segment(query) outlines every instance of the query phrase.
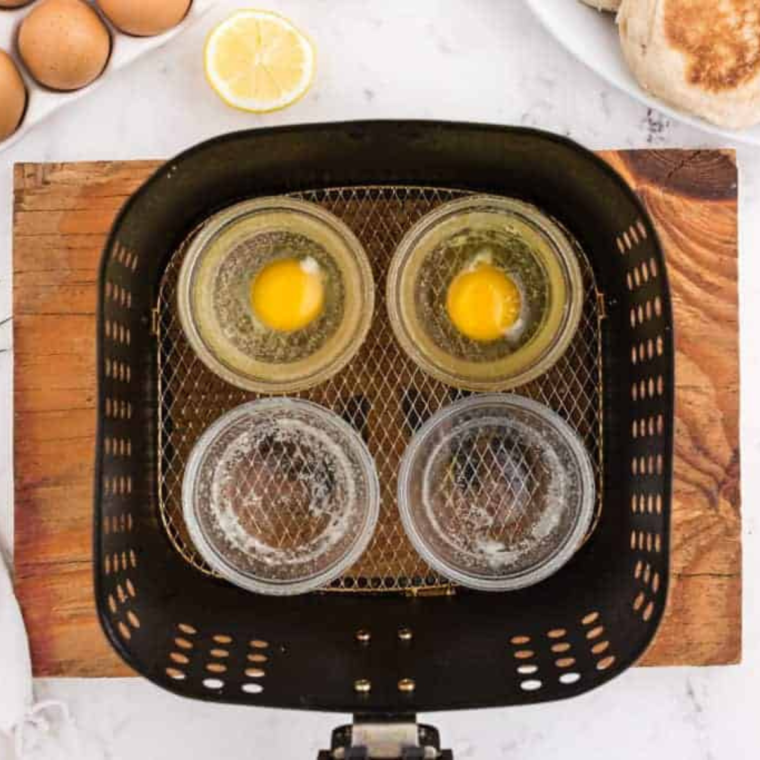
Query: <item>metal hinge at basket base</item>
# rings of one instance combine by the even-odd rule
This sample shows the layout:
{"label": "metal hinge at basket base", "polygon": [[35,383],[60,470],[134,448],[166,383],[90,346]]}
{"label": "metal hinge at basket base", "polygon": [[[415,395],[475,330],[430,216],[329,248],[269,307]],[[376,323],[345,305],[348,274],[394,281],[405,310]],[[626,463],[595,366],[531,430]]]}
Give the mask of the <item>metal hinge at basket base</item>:
{"label": "metal hinge at basket base", "polygon": [[341,726],[333,731],[331,750],[321,751],[317,760],[453,760],[453,754],[447,750],[441,750],[438,731],[434,727],[417,725],[415,716],[355,717],[353,725]]}

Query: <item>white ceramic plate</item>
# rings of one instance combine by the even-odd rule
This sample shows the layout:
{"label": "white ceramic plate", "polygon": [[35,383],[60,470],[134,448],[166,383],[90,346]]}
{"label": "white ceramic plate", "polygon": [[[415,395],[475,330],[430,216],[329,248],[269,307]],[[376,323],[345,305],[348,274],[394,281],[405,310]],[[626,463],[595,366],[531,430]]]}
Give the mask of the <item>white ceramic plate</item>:
{"label": "white ceramic plate", "polygon": [[738,131],[723,129],[698,118],[678,111],[647,94],[638,84],[628,69],[621,50],[613,13],[601,13],[577,0],[524,0],[548,31],[570,52],[607,81],[649,106],[685,123],[711,133],[728,137],[733,140],[760,146],[760,126]]}
{"label": "white ceramic plate", "polygon": [[[209,10],[217,0],[193,0],[186,17],[179,25],[163,34],[152,37],[134,37],[119,32],[104,18],[112,37],[112,46],[110,58],[101,76],[91,84],[79,90],[66,93],[48,90],[37,84],[25,70],[16,54],[15,45],[17,30],[23,19],[33,7],[32,3],[17,9],[0,9],[0,47],[13,56],[27,87],[28,103],[23,122],[17,131],[4,141],[0,142],[0,152],[19,140],[36,124],[61,107],[76,100],[107,81],[111,72],[124,67],[143,55],[160,47],[182,31]],[[92,4],[93,0],[86,0]]]}

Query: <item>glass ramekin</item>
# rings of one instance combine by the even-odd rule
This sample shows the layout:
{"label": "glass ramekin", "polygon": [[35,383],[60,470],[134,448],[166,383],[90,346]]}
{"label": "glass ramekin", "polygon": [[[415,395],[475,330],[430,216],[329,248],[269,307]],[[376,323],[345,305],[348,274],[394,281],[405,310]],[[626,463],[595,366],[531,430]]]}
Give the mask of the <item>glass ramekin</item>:
{"label": "glass ramekin", "polygon": [[532,400],[509,394],[474,395],[444,408],[425,423],[415,435],[402,458],[398,484],[398,505],[405,530],[421,557],[444,576],[467,587],[485,591],[503,591],[522,588],[537,583],[559,570],[580,547],[594,517],[595,483],[590,457],[576,432],[552,410]]}
{"label": "glass ramekin", "polygon": [[[369,261],[358,239],[342,221],[316,204],[284,197],[271,197],[242,202],[211,217],[191,241],[181,267],[178,286],[178,311],[183,330],[192,348],[208,368],[236,387],[260,393],[292,393],[318,385],[341,370],[358,351],[368,333],[374,309],[374,281]],[[265,331],[257,322],[247,299],[251,282],[266,263],[291,256],[290,250],[306,251],[318,259],[329,273],[327,308],[313,324],[291,335]],[[271,353],[271,345],[283,349]]]}
{"label": "glass ramekin", "polygon": [[[519,200],[495,196],[473,195],[444,204],[424,217],[407,232],[394,254],[387,280],[387,305],[392,328],[404,351],[427,373],[453,387],[476,391],[504,391],[526,383],[550,369],[566,350],[579,325],[583,300],[583,280],[577,256],[569,237],[560,226],[537,208]],[[507,337],[493,344],[477,343],[458,333],[446,314],[447,288],[464,265],[455,263],[458,242],[468,235],[492,238],[521,248],[521,260],[536,276],[545,306],[530,308],[530,299],[523,293],[530,328],[515,346]]]}
{"label": "glass ramekin", "polygon": [[191,540],[210,567],[229,582],[254,592],[273,595],[293,595],[319,589],[344,573],[361,555],[371,540],[379,514],[379,485],[374,461],[358,433],[337,415],[311,402],[288,398],[269,398],[246,403],[228,412],[207,429],[195,445],[188,460],[182,484],[183,515]]}

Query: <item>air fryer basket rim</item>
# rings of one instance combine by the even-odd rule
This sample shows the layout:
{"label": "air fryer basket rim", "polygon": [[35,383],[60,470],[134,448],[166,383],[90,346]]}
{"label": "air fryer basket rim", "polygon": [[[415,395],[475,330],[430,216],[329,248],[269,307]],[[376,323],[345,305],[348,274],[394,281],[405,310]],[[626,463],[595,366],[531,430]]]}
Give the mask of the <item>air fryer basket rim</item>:
{"label": "air fryer basket rim", "polygon": [[[139,657],[118,632],[105,604],[107,594],[106,581],[99,564],[104,550],[102,485],[105,463],[103,443],[108,425],[104,414],[106,401],[104,360],[106,349],[104,326],[108,306],[105,289],[111,257],[118,246],[120,234],[136,206],[150,196],[172,168],[208,150],[243,140],[254,140],[258,138],[349,131],[367,132],[399,130],[438,131],[477,140],[478,135],[523,136],[555,144],[584,157],[586,162],[613,182],[637,212],[637,217],[645,227],[647,240],[659,261],[664,264],[664,255],[656,232],[642,201],[609,164],[565,137],[534,129],[487,124],[423,121],[376,120],[302,125],[238,131],[212,138],[188,149],[164,164],[133,194],[120,211],[109,234],[101,260],[98,278],[97,363],[98,403],[94,487],[95,505],[93,547],[96,605],[101,626],[113,647],[127,664],[156,684],[175,693],[199,698],[275,707],[282,706],[345,712],[382,712],[388,709],[407,711],[486,707],[518,703],[471,699],[461,703],[454,701],[443,706],[422,704],[400,699],[376,705],[364,706],[354,695],[330,704],[306,701],[299,704],[279,701],[255,701],[237,694],[191,693],[159,675],[154,662],[147,669],[144,657]],[[661,487],[661,494],[666,505],[662,518],[662,531],[666,544],[664,553],[667,561],[670,520],[669,507],[672,496],[673,429],[672,422],[674,395],[672,343],[673,339],[672,309],[664,265],[660,276],[662,283],[662,312],[668,338],[665,360],[670,362],[668,382],[662,395],[662,404],[669,414],[662,446],[666,461],[666,476]],[[618,659],[619,664],[613,672],[588,688],[594,687],[623,671],[641,657],[650,645],[665,609],[664,597],[669,586],[665,569],[660,601],[648,621],[648,637]],[[585,688],[567,689],[565,694],[549,697],[573,696],[585,692]],[[533,703],[548,698],[526,696],[525,703]]]}

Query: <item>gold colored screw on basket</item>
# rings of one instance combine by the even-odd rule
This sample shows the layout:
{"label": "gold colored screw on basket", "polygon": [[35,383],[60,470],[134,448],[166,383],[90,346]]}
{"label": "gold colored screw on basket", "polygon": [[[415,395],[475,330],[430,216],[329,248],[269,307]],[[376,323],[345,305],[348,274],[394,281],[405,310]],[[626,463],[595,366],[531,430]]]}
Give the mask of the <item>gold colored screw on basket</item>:
{"label": "gold colored screw on basket", "polygon": [[359,679],[354,682],[354,690],[358,693],[369,693],[371,690],[371,682],[367,679]]}
{"label": "gold colored screw on basket", "polygon": [[411,693],[415,690],[416,686],[415,681],[409,678],[403,678],[398,683],[398,691],[405,693]]}
{"label": "gold colored screw on basket", "polygon": [[369,643],[371,639],[371,634],[369,630],[361,629],[356,632],[355,637],[358,642],[364,644]]}
{"label": "gold colored screw on basket", "polygon": [[411,641],[413,637],[413,630],[407,627],[403,627],[398,630],[398,636],[399,640],[403,642],[407,642]]}

